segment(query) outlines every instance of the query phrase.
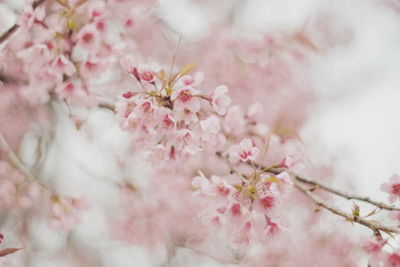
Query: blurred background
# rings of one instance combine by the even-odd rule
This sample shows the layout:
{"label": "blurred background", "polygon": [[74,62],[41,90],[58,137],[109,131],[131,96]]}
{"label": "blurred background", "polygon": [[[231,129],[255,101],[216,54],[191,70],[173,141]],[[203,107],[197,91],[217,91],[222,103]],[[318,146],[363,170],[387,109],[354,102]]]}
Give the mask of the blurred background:
{"label": "blurred background", "polygon": [[[206,77],[218,76],[215,80],[230,85],[234,103],[250,103],[265,98],[269,106],[266,110],[266,120],[272,124],[280,120],[296,129],[304,144],[311,161],[330,167],[334,178],[332,184],[346,191],[370,196],[383,201],[388,196],[378,188],[393,174],[400,173],[400,33],[400,2],[396,0],[340,0],[334,1],[298,0],[161,0],[151,11],[163,27],[170,46],[160,46],[159,50],[154,52],[154,59],[159,59],[161,53],[170,55],[174,53],[178,38],[182,35],[181,60],[193,60],[205,71]],[[105,110],[91,110],[85,113],[88,132],[76,131],[76,127],[65,113],[65,107],[58,107],[55,111],[57,122],[54,128],[53,142],[42,171],[44,181],[49,181],[62,192],[73,194],[85,194],[96,200],[96,204],[111,209],[117,200],[117,190],[109,184],[124,175],[117,164],[115,151],[125,151],[129,136],[121,131],[113,115]],[[93,208],[88,211],[82,224],[69,236],[51,232],[43,221],[33,221],[31,234],[36,251],[29,266],[41,267],[54,266],[71,266],[61,261],[56,262],[48,256],[62,246],[70,239],[74,239],[75,249],[84,248],[98,256],[97,261],[105,266],[234,266],[219,263],[213,259],[185,248],[178,250],[173,259],[164,265],[166,252],[161,248],[150,252],[138,246],[130,245],[108,238],[103,210]],[[224,54],[228,46],[239,47],[237,42],[230,45],[228,35],[240,36],[240,42],[254,44],[254,50],[244,52],[237,57],[246,62],[257,62],[263,69],[263,79],[257,78],[257,84],[248,85],[249,72],[238,74],[236,69],[229,67],[229,57]],[[0,2],[0,35],[15,24],[17,14],[23,9],[24,1],[4,0]],[[151,173],[151,167],[138,156],[129,161],[129,168],[125,169],[139,185],[146,186],[145,176]],[[28,133],[20,137],[22,142],[18,149],[26,164],[31,164],[38,138],[32,128]],[[3,123],[14,115],[15,109],[7,109],[3,108],[2,129],[10,126]],[[219,64],[222,74],[206,73],[210,64]],[[208,54],[196,54],[204,50],[211,51],[215,48],[221,55],[221,59],[216,59]],[[267,52],[263,51],[262,46],[268,46]],[[275,96],[269,97],[272,91]]]}

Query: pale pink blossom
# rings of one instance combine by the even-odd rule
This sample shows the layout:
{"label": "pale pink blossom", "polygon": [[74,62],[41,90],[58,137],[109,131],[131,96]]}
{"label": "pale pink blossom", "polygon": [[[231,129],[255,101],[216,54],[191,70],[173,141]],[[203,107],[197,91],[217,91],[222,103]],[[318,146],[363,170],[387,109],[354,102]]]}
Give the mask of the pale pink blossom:
{"label": "pale pink blossom", "polygon": [[244,138],[238,145],[232,145],[230,149],[230,155],[234,160],[239,159],[243,162],[256,160],[257,156],[258,156],[259,152],[258,148],[254,146],[252,140],[248,138]]}
{"label": "pale pink blossom", "polygon": [[265,215],[266,225],[265,231],[266,231],[267,236],[273,236],[278,234],[283,230],[287,230],[287,229],[283,227],[279,221],[280,220],[270,218],[269,216]]}
{"label": "pale pink blossom", "polygon": [[208,118],[199,122],[202,133],[202,140],[205,141],[209,141],[212,137],[219,133],[220,129],[220,122],[218,118],[215,116],[213,115]]}
{"label": "pale pink blossom", "polygon": [[389,218],[390,218],[398,222],[399,224],[400,222],[400,211],[391,211],[389,214]]}
{"label": "pale pink blossom", "polygon": [[194,87],[198,85],[203,81],[204,77],[204,73],[199,71],[200,72],[196,72],[194,76],[188,74],[181,77],[176,84],[177,87],[185,87],[190,86]]}
{"label": "pale pink blossom", "polygon": [[98,20],[102,18],[105,15],[106,11],[106,7],[104,2],[102,1],[89,1],[87,8],[88,15],[91,20]]}
{"label": "pale pink blossom", "polygon": [[362,247],[369,257],[369,263],[373,265],[374,266],[378,266],[380,261],[381,263],[385,258],[385,254],[382,249],[385,245],[387,243],[386,240],[381,239],[377,240],[379,239],[375,238],[370,238],[363,241]]}
{"label": "pale pink blossom", "polygon": [[174,117],[178,119],[180,122],[181,120],[183,121],[187,124],[189,125],[190,124],[196,123],[200,120],[199,119],[195,112],[193,112],[189,109],[188,108],[184,108],[182,109],[174,110],[173,113],[174,113]]}
{"label": "pale pink blossom", "polygon": [[199,99],[196,96],[200,94],[200,91],[194,89],[190,87],[183,87],[185,88],[178,89],[173,91],[171,95],[171,100],[175,101],[174,102],[174,109],[182,110],[186,109],[192,112],[196,112],[200,110],[201,106]]}
{"label": "pale pink blossom", "polygon": [[391,252],[393,253],[388,253],[385,260],[385,267],[399,267],[400,265],[400,254],[396,252]]}
{"label": "pale pink blossom", "polygon": [[162,107],[158,109],[158,113],[157,115],[160,121],[160,124],[162,128],[168,132],[173,132],[177,129],[176,128],[177,123],[175,119],[171,114],[171,110],[163,107]]}
{"label": "pale pink blossom", "polygon": [[80,80],[74,79],[76,80],[70,80],[66,81],[57,87],[55,88],[55,92],[58,94],[61,99],[65,99],[68,103],[73,104],[83,105],[87,105],[91,104],[91,99],[87,90],[82,84]]}
{"label": "pale pink blossom", "polygon": [[226,113],[226,109],[230,104],[231,100],[230,99],[226,94],[227,94],[229,90],[227,86],[223,85],[219,85],[215,90],[210,96],[211,102],[211,104],[213,108],[219,115],[223,115]]}
{"label": "pale pink blossom", "polygon": [[240,106],[236,105],[228,108],[226,112],[225,117],[223,121],[223,124],[225,131],[230,133],[231,134],[239,137],[242,138],[247,128],[246,125],[245,115],[243,110]]}
{"label": "pale pink blossom", "polygon": [[394,175],[392,175],[389,180],[389,183],[383,183],[381,186],[381,190],[389,194],[389,202],[393,203],[394,202],[399,198],[400,198],[400,176],[396,174]]}
{"label": "pale pink blossom", "polygon": [[93,24],[88,24],[82,28],[77,34],[76,36],[77,44],[80,48],[81,47],[87,51],[91,54],[93,54],[97,52],[100,47],[101,40],[100,37],[100,33],[96,26]]}
{"label": "pale pink blossom", "polygon": [[223,179],[215,175],[212,175],[210,180],[208,179],[200,172],[200,175],[193,178],[192,182],[192,186],[198,190],[197,192],[203,195],[210,196],[214,196],[227,197],[234,192],[234,188],[230,185]]}
{"label": "pale pink blossom", "polygon": [[54,59],[54,60],[52,64],[57,70],[60,74],[64,74],[68,76],[72,76],[76,71],[76,67],[75,66],[66,56],[62,55],[61,55]]}
{"label": "pale pink blossom", "polygon": [[41,22],[43,21],[46,14],[45,10],[45,6],[40,6],[34,9],[32,5],[32,1],[28,1],[25,5],[24,11],[19,20],[18,23],[21,27],[29,29],[36,22]]}
{"label": "pale pink blossom", "polygon": [[[123,69],[129,73],[133,75],[134,75],[135,72],[137,72],[137,70],[135,70],[135,66],[133,57],[129,55],[127,55],[120,59],[120,63]],[[135,76],[139,77],[138,75]]]}
{"label": "pale pink blossom", "polygon": [[262,116],[263,110],[262,105],[258,102],[254,102],[256,103],[251,104],[248,108],[246,116],[250,119],[254,121],[260,121]]}

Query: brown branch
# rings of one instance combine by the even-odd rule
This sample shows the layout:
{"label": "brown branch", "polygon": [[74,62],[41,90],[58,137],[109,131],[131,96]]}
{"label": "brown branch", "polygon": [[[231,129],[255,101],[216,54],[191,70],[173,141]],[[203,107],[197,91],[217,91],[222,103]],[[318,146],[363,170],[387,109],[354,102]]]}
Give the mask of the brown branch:
{"label": "brown branch", "polygon": [[296,178],[300,182],[308,184],[313,185],[317,188],[320,188],[331,193],[349,200],[354,199],[352,200],[357,200],[365,202],[374,205],[379,208],[382,209],[393,211],[400,211],[400,207],[398,207],[391,205],[385,204],[385,203],[373,200],[368,197],[362,196],[360,195],[347,193],[324,184],[304,177],[297,174],[293,173],[286,169],[280,168],[282,169],[272,169],[268,171],[275,174],[278,174],[284,171],[288,172],[289,173]]}
{"label": "brown branch", "polygon": [[[0,37],[0,44],[4,42],[10,38],[20,27],[20,26],[16,24],[13,26],[6,32],[1,36]],[[35,1],[32,5],[33,9],[37,8],[39,6],[46,1],[44,0],[37,0],[39,1]]]}
{"label": "brown branch", "polygon": [[357,223],[365,226],[369,228],[375,232],[378,231],[382,231],[388,233],[399,233],[399,229],[383,225],[377,222],[366,220],[361,218],[357,216],[354,216],[343,211],[338,208],[331,205],[327,203],[313,193],[311,192],[310,188],[308,188],[300,182],[296,176],[291,175],[295,187],[305,194],[308,198],[318,205],[332,212],[333,213],[342,217],[349,221]]}
{"label": "brown branch", "polygon": [[[380,231],[388,233],[396,233],[396,234],[400,233],[399,229],[392,227],[383,225],[378,222],[366,220],[360,217],[349,214],[343,211],[338,208],[331,205],[320,198],[312,192],[316,187],[320,187],[320,188],[337,195],[343,197],[347,199],[354,199],[366,202],[374,205],[382,209],[391,210],[400,210],[400,209],[380,202],[374,201],[369,198],[351,194],[347,194],[338,190],[311,180],[305,178],[290,171],[285,168],[274,168],[273,166],[270,168],[264,168],[257,164],[253,164],[256,168],[267,169],[267,172],[278,175],[283,172],[287,172],[290,176],[293,182],[295,187],[303,193],[311,200],[316,204],[321,207],[325,208],[333,213],[342,217],[349,221],[359,223],[357,224],[363,225],[369,228],[375,232]],[[309,184],[315,186],[311,188],[306,187],[303,183]],[[220,157],[224,157],[220,151],[215,154]]]}
{"label": "brown branch", "polygon": [[115,108],[112,104],[105,102],[100,102],[98,106],[101,108],[107,109],[113,112],[115,112]]}

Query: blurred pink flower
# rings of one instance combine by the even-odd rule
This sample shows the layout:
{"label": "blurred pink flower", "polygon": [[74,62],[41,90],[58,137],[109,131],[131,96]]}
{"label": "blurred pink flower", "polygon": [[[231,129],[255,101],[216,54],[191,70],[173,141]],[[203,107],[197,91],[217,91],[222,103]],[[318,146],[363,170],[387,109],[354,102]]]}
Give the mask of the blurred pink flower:
{"label": "blurred pink flower", "polygon": [[394,175],[392,175],[389,179],[389,183],[383,183],[381,186],[381,190],[389,194],[389,202],[393,203],[394,202],[399,198],[400,198],[400,176],[396,174]]}
{"label": "blurred pink flower", "polygon": [[230,105],[231,101],[229,97],[226,95],[229,91],[228,87],[224,85],[219,85],[215,90],[210,96],[212,106],[215,111],[216,112],[220,115],[224,115],[226,112],[226,108]]}
{"label": "blurred pink flower", "polygon": [[258,148],[254,146],[252,140],[248,138],[244,138],[239,144],[240,145],[232,145],[230,149],[230,156],[235,160],[239,160],[239,159],[243,162],[245,162],[249,160],[252,161],[256,160],[257,156],[258,156],[259,152]]}

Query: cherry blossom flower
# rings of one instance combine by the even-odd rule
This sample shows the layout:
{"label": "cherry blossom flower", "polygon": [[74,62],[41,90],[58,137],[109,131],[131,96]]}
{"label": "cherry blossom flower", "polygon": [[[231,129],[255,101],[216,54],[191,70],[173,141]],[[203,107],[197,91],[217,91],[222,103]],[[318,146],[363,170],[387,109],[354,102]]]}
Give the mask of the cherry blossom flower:
{"label": "cherry blossom flower", "polygon": [[249,106],[246,114],[247,118],[251,119],[255,121],[259,121],[261,118],[262,113],[263,109],[261,104],[259,102],[255,102]]}
{"label": "cherry blossom flower", "polygon": [[174,90],[172,94],[171,93],[171,98],[174,102],[174,108],[178,109],[179,110],[188,110],[191,112],[196,112],[200,110],[201,106],[199,99],[195,96],[200,94],[200,91],[194,89],[190,87],[185,87],[180,89]]}
{"label": "cherry blossom flower", "polygon": [[265,214],[266,226],[266,230],[265,228],[266,233],[268,236],[272,236],[277,235],[282,229],[286,229],[281,226],[280,225],[279,221],[272,219],[266,215]]}
{"label": "cherry blossom flower", "polygon": [[72,76],[76,71],[75,65],[65,56],[64,55],[60,55],[54,60],[53,65],[58,68],[59,68],[62,73],[68,76]]}
{"label": "cherry blossom flower", "polygon": [[76,80],[70,80],[66,81],[57,87],[55,89],[56,93],[58,94],[60,98],[64,99],[68,102],[72,104],[86,105],[90,105],[91,104],[90,100],[91,100],[87,91],[82,84],[80,80],[74,79]]}
{"label": "cherry blossom flower", "polygon": [[240,106],[236,105],[228,108],[226,112],[225,117],[223,121],[223,127],[225,131],[240,138],[242,138],[245,133],[246,129],[246,124],[245,115],[243,110]]}
{"label": "cherry blossom flower", "polygon": [[215,90],[210,96],[211,102],[211,104],[214,109],[219,115],[223,115],[226,113],[226,109],[230,104],[231,100],[230,99],[226,94],[227,94],[229,90],[227,86],[223,85],[219,85]]}
{"label": "cherry blossom flower", "polygon": [[220,122],[218,118],[215,116],[213,115],[208,118],[199,122],[201,130],[202,130],[202,140],[205,141],[209,141],[212,137],[219,133],[220,129]]}
{"label": "cherry blossom flower", "polygon": [[34,23],[37,22],[42,22],[44,19],[46,14],[44,6],[40,6],[34,9],[30,0],[29,2],[25,3],[24,11],[18,22],[18,24],[22,27],[27,29],[31,28]]}
{"label": "cherry blossom flower", "polygon": [[192,182],[192,186],[198,190],[197,192],[200,194],[208,196],[215,196],[226,197],[233,193],[234,189],[231,185],[230,185],[224,180],[217,176],[213,175],[209,181],[200,171],[200,175],[193,178]]}
{"label": "cherry blossom flower", "polygon": [[254,146],[252,141],[248,138],[246,138],[241,141],[239,145],[232,145],[230,149],[230,156],[235,160],[239,160],[239,159],[243,162],[256,160],[257,156],[258,156],[259,152],[258,148]]}
{"label": "cherry blossom flower", "polygon": [[102,18],[105,14],[106,10],[105,3],[101,1],[90,1],[87,6],[88,17],[92,20],[98,20]]}
{"label": "cherry blossom flower", "polygon": [[370,264],[377,265],[382,261],[384,260],[385,256],[382,249],[387,242],[383,239],[379,240],[378,239],[374,237],[375,238],[370,238],[364,241],[362,247],[369,256],[369,260]]}
{"label": "cherry blossom flower", "polygon": [[[137,71],[134,64],[134,60],[132,56],[128,55],[120,59],[120,63],[123,69],[129,73],[133,75],[135,74],[133,73],[137,73]],[[134,75],[139,79],[139,75],[138,74]]]}
{"label": "cherry blossom flower", "polygon": [[400,254],[393,252],[388,254],[386,259],[385,262],[385,266],[388,267],[399,267],[400,265]]}
{"label": "cherry blossom flower", "polygon": [[394,175],[392,175],[389,180],[389,183],[383,183],[381,186],[381,190],[389,194],[389,202],[393,203],[394,202],[399,198],[400,198],[400,176],[396,174]]}
{"label": "cherry blossom flower", "polygon": [[100,32],[94,24],[89,24],[85,26],[77,33],[76,38],[76,46],[83,49],[88,53],[92,54],[93,55],[99,50],[101,42],[100,36]]}

